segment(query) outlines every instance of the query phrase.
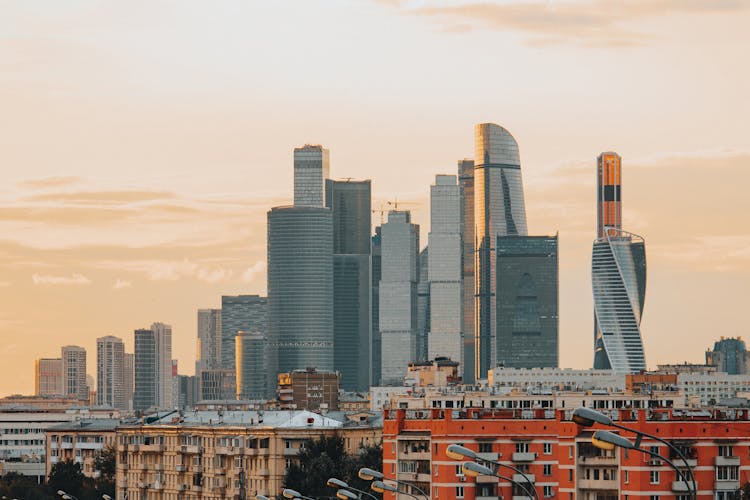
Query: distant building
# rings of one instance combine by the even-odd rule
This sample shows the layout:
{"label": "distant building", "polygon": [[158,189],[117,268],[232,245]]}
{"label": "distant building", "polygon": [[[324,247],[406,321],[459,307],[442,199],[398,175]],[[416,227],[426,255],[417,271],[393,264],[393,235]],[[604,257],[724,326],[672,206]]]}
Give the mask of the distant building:
{"label": "distant building", "polygon": [[559,363],[558,322],[559,283],[558,276],[558,240],[556,236],[498,236],[496,248],[497,268],[496,289],[497,344],[496,365],[520,368],[557,367]]}
{"label": "distant building", "polygon": [[[221,330],[221,336],[218,347],[221,353],[220,363],[211,368],[234,370],[236,361],[235,348],[235,338],[239,331],[252,331],[266,335],[268,304],[267,298],[256,295],[248,295],[228,296],[224,295],[221,299],[222,306],[219,316],[214,315],[213,321],[219,321]],[[206,363],[202,368],[209,368],[210,363]],[[210,316],[207,321],[211,321]]]}
{"label": "distant building", "polygon": [[80,464],[84,476],[91,478],[100,478],[100,473],[95,467],[96,458],[108,447],[116,447],[116,428],[121,423],[120,419],[96,418],[98,419],[83,419],[78,421],[62,423],[49,427],[45,430],[46,462],[45,476],[49,477],[52,468],[57,462],[72,461]]}
{"label": "distant building", "polygon": [[371,180],[357,181],[349,180],[337,181],[326,179],[326,206],[332,210],[333,224],[333,315],[334,337],[334,369],[341,374],[341,385],[345,390],[356,391],[367,390],[371,383],[371,350],[372,346],[371,309]]}
{"label": "distant building", "polygon": [[323,409],[330,411],[338,410],[338,404],[340,377],[337,372],[323,371],[313,369],[297,370],[287,373],[278,374],[278,398],[282,408],[316,411]]}
{"label": "distant building", "polygon": [[221,309],[199,309],[197,313],[197,334],[196,357],[196,373],[198,373],[203,369],[213,369],[221,367],[222,359],[222,332]]}
{"label": "distant building", "polygon": [[747,351],[745,342],[740,337],[734,338],[731,337],[722,339],[714,343],[713,350],[706,350],[706,364],[714,366],[721,372],[725,372],[731,375],[748,374],[750,370],[750,353]]}
{"label": "distant building", "polygon": [[380,304],[379,289],[382,273],[381,265],[382,259],[382,247],[381,226],[377,226],[374,234],[371,239],[372,248],[371,271],[371,289],[372,317],[371,324],[372,338],[371,355],[372,385],[377,386],[381,384],[381,354],[382,347],[381,334],[379,324]]}
{"label": "distant building", "polygon": [[430,331],[431,311],[429,271],[429,245],[419,253],[417,287],[417,319],[416,342],[416,353],[413,360],[418,361],[422,361],[428,359],[428,338]]}
{"label": "distant building", "polygon": [[63,382],[63,395],[76,397],[82,400],[89,400],[89,388],[86,379],[87,372],[86,353],[84,348],[77,346],[63,346],[61,351]]}
{"label": "distant building", "polygon": [[63,392],[62,358],[40,358],[35,361],[35,394],[39,396],[62,396]]}
{"label": "distant building", "polygon": [[235,338],[236,345],[235,349],[236,357],[236,399],[243,400],[265,399],[267,382],[266,347],[266,339],[261,333],[240,331]]}
{"label": "distant building", "polygon": [[121,338],[111,336],[97,338],[97,405],[114,407],[123,410],[128,409],[129,397],[125,392],[124,344]]}
{"label": "distant building", "polygon": [[211,370],[207,369],[200,372],[200,400],[232,400],[236,399],[236,375],[234,370],[216,369]]}
{"label": "distant building", "polygon": [[438,357],[433,360],[429,361],[414,362],[409,364],[404,382],[406,386],[425,387],[429,386],[436,387],[445,387],[449,385],[453,385],[461,382],[459,371],[459,363],[446,357]]}
{"label": "distant building", "polygon": [[173,409],[175,401],[173,394],[173,377],[174,375],[172,353],[172,329],[170,325],[157,322],[151,325],[151,330],[154,334],[156,353],[155,351],[156,396],[156,406],[160,409]]}
{"label": "distant building", "polygon": [[388,222],[382,225],[381,260],[381,280],[379,288],[379,326],[381,334],[381,385],[401,385],[406,366],[417,357],[417,331],[418,327],[417,308],[418,263],[419,259],[419,226],[411,223],[411,215],[409,211],[393,211],[388,212]]}
{"label": "distant building", "polygon": [[143,410],[157,406],[157,376],[156,345],[154,332],[149,329],[139,329],[134,331],[134,384],[133,409],[138,410]]}
{"label": "distant building", "polygon": [[470,159],[458,160],[458,180],[460,192],[461,214],[461,252],[462,312],[462,337],[463,341],[462,368],[463,382],[468,383],[474,383],[474,304],[475,296],[474,285],[475,246],[474,235],[474,160]]}
{"label": "distant building", "polygon": [[125,409],[129,410],[133,410],[133,405],[135,382],[134,353],[124,353],[123,358],[123,395],[127,405]]}
{"label": "distant building", "polygon": [[[438,357],[447,357],[459,363],[459,372],[464,368],[460,365],[464,348],[462,334],[463,321],[462,280],[461,202],[460,189],[455,175],[437,175],[430,192],[430,206],[431,230],[428,236],[429,258],[429,318],[428,351],[425,359],[434,359]],[[420,288],[422,284],[420,275]]]}
{"label": "distant building", "polygon": [[329,176],[330,169],[329,162],[329,151],[321,146],[308,144],[302,147],[294,149],[294,206],[305,206],[324,207],[324,199],[325,181]]}
{"label": "distant building", "polygon": [[550,367],[544,368],[530,368],[496,367],[488,372],[488,385],[497,388],[517,389],[523,391],[541,391],[548,390],[571,391],[605,390],[616,391],[624,391],[626,387],[626,379],[625,374],[618,374],[611,370],[604,370],[557,368]]}
{"label": "distant building", "polygon": [[199,399],[199,384],[197,376],[178,375],[176,378],[177,380],[178,394],[178,408],[182,410],[188,410],[194,408],[196,403]]}

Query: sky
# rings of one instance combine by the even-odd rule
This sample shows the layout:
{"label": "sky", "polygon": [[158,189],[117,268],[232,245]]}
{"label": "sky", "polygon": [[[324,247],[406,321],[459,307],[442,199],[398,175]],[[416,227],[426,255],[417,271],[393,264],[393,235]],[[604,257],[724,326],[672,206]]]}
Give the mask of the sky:
{"label": "sky", "polygon": [[623,157],[623,228],[646,238],[648,278],[642,330],[649,368],[665,362],[704,362],[704,352],[721,336],[746,335],[745,307],[750,296],[750,97],[748,93],[750,0],[723,0],[417,1],[178,1],[0,1],[0,285],[0,395],[34,392],[34,359],[60,356],[60,345],[81,345],[88,350],[88,372],[95,376],[95,339],[107,335],[121,336],[132,353],[133,331],[159,321],[173,325],[173,349],[181,373],[193,374],[197,308],[219,307],[221,294],[266,294],[266,211],[292,201],[292,148],[311,142],[330,148],[332,178],[372,178],[374,210],[396,201],[422,225],[422,246],[429,230],[429,188],[436,174],[455,173],[457,160],[473,155],[473,126],[490,121],[506,127],[519,143],[530,234],[560,234],[560,362],[563,367],[589,368],[592,361],[593,317],[590,278],[591,244],[596,232],[595,161],[600,151],[615,150]]}

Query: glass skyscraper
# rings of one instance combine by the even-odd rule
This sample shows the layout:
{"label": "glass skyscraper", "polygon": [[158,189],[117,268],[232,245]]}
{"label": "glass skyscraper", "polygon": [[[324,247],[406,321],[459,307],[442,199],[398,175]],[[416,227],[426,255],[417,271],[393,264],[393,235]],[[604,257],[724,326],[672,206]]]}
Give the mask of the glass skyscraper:
{"label": "glass skyscraper", "polygon": [[96,400],[98,405],[109,406],[120,409],[128,409],[128,399],[124,393],[124,344],[122,339],[112,336],[106,336],[97,339],[97,387]]}
{"label": "glass skyscraper", "polygon": [[156,406],[156,387],[157,383],[156,364],[156,346],[154,332],[148,329],[139,329],[134,331],[134,383],[133,408],[136,410],[144,410]]}
{"label": "glass skyscraper", "polygon": [[462,289],[461,202],[460,189],[455,175],[436,175],[435,184],[431,186],[430,204],[431,230],[428,236],[429,256],[429,293],[430,299],[429,346],[427,359],[432,360],[439,356],[448,357],[459,363],[459,372],[463,369],[462,358],[463,347],[462,336]]}
{"label": "glass skyscraper", "polygon": [[558,324],[558,236],[498,236],[497,241],[497,282],[496,286],[497,326],[496,360],[498,365],[516,368],[559,367]]}
{"label": "glass skyscraper", "polygon": [[87,369],[86,352],[83,347],[75,346],[64,346],[61,348],[63,391],[64,396],[76,397],[80,400],[89,400],[89,388],[86,381]]}
{"label": "glass skyscraper", "polygon": [[414,361],[417,354],[417,306],[418,298],[419,226],[411,223],[410,211],[389,211],[388,222],[381,226],[381,279],[379,289],[379,326],[381,334],[381,385],[401,385],[409,362]]}
{"label": "glass skyscraper", "polygon": [[294,206],[312,206],[321,207],[324,203],[324,184],[329,175],[329,151],[321,146],[308,144],[300,148],[294,148]]}
{"label": "glass skyscraper", "polygon": [[461,256],[462,266],[462,329],[463,347],[461,372],[463,376],[463,383],[474,383],[474,331],[475,290],[474,269],[475,260],[474,221],[474,161],[470,159],[458,160],[458,178],[461,200],[461,230],[462,252]]}
{"label": "glass skyscraper", "polygon": [[381,385],[381,335],[379,325],[379,296],[380,298],[379,288],[382,274],[381,269],[382,242],[381,231],[381,226],[377,226],[374,234],[371,239],[372,248],[371,265],[371,307],[372,311],[371,318],[372,343],[371,350],[372,385],[377,386]]}
{"label": "glass skyscraper", "polygon": [[336,181],[328,179],[326,183],[326,206],[332,210],[333,224],[333,317],[334,339],[334,369],[339,372],[342,389],[349,391],[367,391],[371,384],[371,349],[372,343],[371,318],[371,181]]}
{"label": "glass skyscraper", "polygon": [[196,357],[196,374],[205,369],[212,369],[221,367],[222,352],[221,347],[222,336],[221,319],[221,309],[199,309],[197,313],[197,334]]}
{"label": "glass skyscraper", "polygon": [[251,331],[265,334],[267,317],[267,298],[256,295],[239,295],[235,296],[222,296],[221,301],[222,307],[218,318],[214,316],[213,321],[219,321],[221,332],[221,336],[219,348],[221,353],[221,361],[220,366],[211,367],[215,369],[221,368],[234,371],[235,367],[235,337],[239,331]]}
{"label": "glass skyscraper", "polygon": [[235,338],[236,346],[236,389],[237,399],[246,399],[253,400],[266,399],[266,340],[262,334],[254,332],[248,332],[240,331]]}
{"label": "glass skyscraper", "polygon": [[518,145],[512,135],[504,128],[496,124],[484,123],[475,126],[474,202],[475,280],[474,370],[476,379],[486,378],[488,370],[496,365],[496,325],[495,268],[496,262],[494,245],[498,236],[516,235],[527,236],[526,216]]}
{"label": "glass skyscraper", "polygon": [[430,306],[431,302],[430,295],[429,266],[429,245],[419,253],[418,271],[417,298],[417,336],[416,355],[412,361],[424,361],[428,359],[428,337],[430,329]]}
{"label": "glass skyscraper", "polygon": [[592,263],[592,283],[594,303],[594,369],[611,369],[620,373],[631,373],[647,369],[640,329],[646,290],[646,266],[645,243],[642,237],[623,230],[621,226],[621,158],[616,153],[607,152],[600,155],[597,162],[597,188],[598,200],[597,238],[593,244]]}

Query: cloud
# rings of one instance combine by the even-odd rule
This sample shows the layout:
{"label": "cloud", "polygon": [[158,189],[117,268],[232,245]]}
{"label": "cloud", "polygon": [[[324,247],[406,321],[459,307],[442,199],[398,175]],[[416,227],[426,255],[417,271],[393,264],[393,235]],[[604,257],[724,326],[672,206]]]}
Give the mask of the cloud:
{"label": "cloud", "polygon": [[482,28],[499,31],[515,31],[529,35],[528,42],[534,45],[541,45],[565,42],[574,42],[582,45],[611,47],[641,44],[647,36],[625,28],[621,24],[654,17],[678,14],[706,14],[739,11],[747,8],[750,4],[745,0],[638,0],[626,2],[614,2],[610,0],[598,0],[555,2],[537,1],[513,1],[500,3],[478,2],[431,6],[414,5],[410,2],[388,2],[404,13],[436,20],[448,31],[459,32]]}
{"label": "cloud", "polygon": [[173,193],[166,191],[132,190],[100,190],[96,191],[62,192],[35,195],[27,198],[32,201],[70,203],[81,204],[120,204],[138,202],[163,200],[176,198]]}
{"label": "cloud", "polygon": [[36,273],[32,275],[32,280],[35,285],[88,285],[92,283],[87,277],[81,274],[74,274],[70,276],[41,275]]}
{"label": "cloud", "polygon": [[222,266],[199,264],[187,258],[180,260],[145,260],[123,261],[103,261],[93,264],[96,268],[121,271],[145,273],[148,278],[153,281],[175,281],[186,278],[191,278],[210,283],[215,283],[229,280],[234,275],[232,270]]}
{"label": "cloud", "polygon": [[129,281],[118,278],[113,285],[113,289],[118,290],[131,287],[132,283]]}
{"label": "cloud", "polygon": [[20,182],[19,185],[24,188],[31,189],[36,189],[53,188],[65,186],[79,182],[82,178],[75,176],[55,176],[51,177],[48,177],[36,179],[31,179]]}
{"label": "cloud", "polygon": [[254,265],[246,269],[242,275],[242,280],[246,282],[251,282],[258,278],[265,272],[266,268],[266,261],[257,261]]}

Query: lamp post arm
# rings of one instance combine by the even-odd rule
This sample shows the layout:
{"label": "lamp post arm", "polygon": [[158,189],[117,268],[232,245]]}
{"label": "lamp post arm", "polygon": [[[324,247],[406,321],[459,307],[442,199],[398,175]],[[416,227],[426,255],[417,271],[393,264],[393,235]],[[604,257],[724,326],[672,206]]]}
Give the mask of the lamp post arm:
{"label": "lamp post arm", "polygon": [[360,499],[362,495],[366,495],[374,500],[380,500],[375,496],[373,495],[368,492],[349,486],[346,489],[359,493]]}
{"label": "lamp post arm", "polygon": [[516,481],[506,476],[495,474],[497,478],[508,481],[513,484],[519,487],[530,497],[536,496],[529,490],[529,486],[533,488],[532,483],[528,482],[522,483]]}
{"label": "lamp post arm", "polygon": [[[429,500],[430,496],[423,490],[417,486],[411,483],[394,479],[390,479],[393,481],[398,485],[404,486],[408,486],[418,491],[422,497],[423,496],[426,500]],[[407,493],[406,492],[407,495],[414,496]]]}
{"label": "lamp post arm", "polygon": [[535,487],[534,488],[533,483],[525,473],[519,469],[511,465],[501,463],[497,461],[477,457],[477,460],[492,464],[498,468],[503,467],[507,468],[519,474],[523,477],[526,482],[530,486],[533,493],[532,497],[539,499],[539,497]]}
{"label": "lamp post arm", "polygon": [[[632,449],[651,456],[658,459],[663,460],[669,464],[675,471],[679,479],[686,483],[686,487],[689,483],[688,479],[685,475],[684,472],[679,469],[672,461],[665,457],[648,449],[644,448],[639,448],[637,447]],[[693,487],[688,486],[689,492],[692,498],[697,498],[697,492]]]}
{"label": "lamp post arm", "polygon": [[641,437],[646,437],[659,442],[667,446],[670,450],[674,451],[683,463],[688,472],[694,495],[697,496],[697,487],[695,478],[692,469],[689,465],[685,456],[681,450],[666,440],[660,437],[638,430],[631,429],[621,425],[614,421],[610,424],[616,428],[637,434]]}

